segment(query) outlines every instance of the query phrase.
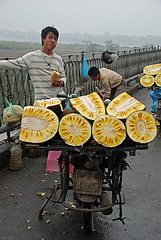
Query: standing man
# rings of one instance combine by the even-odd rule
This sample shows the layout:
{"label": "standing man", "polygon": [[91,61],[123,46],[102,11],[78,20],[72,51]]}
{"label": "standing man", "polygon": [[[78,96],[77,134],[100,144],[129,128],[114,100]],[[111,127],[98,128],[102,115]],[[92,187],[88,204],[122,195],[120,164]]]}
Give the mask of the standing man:
{"label": "standing man", "polygon": [[125,91],[126,83],[122,76],[115,72],[109,69],[105,68],[103,68],[99,69],[95,67],[91,67],[88,72],[88,74],[91,78],[91,79],[95,81],[95,80],[99,80],[101,82],[104,89],[104,96],[102,100],[104,101],[107,99],[113,100],[111,99],[113,99],[120,94]]}
{"label": "standing man", "polygon": [[[63,88],[66,84],[66,77],[64,71],[64,65],[61,57],[54,52],[53,51],[57,44],[59,33],[57,29],[53,27],[48,26],[42,30],[41,34],[42,48],[39,50],[27,53],[27,54],[17,59],[13,60],[6,60],[0,61],[0,69],[8,70],[9,69],[27,69],[34,87],[35,95],[35,100],[46,99],[56,97],[58,93],[63,93]],[[53,71],[57,71],[60,75],[59,80],[54,82],[50,83],[50,76]]]}

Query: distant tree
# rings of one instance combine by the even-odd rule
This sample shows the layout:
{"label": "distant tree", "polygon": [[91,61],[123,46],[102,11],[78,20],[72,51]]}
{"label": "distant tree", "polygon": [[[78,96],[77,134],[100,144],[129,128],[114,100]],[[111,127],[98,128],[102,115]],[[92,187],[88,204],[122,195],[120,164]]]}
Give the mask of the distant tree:
{"label": "distant tree", "polygon": [[82,42],[83,42],[87,45],[91,44],[91,41],[86,40],[82,40]]}
{"label": "distant tree", "polygon": [[86,52],[90,53],[97,52],[98,52],[97,46],[99,45],[96,44],[92,44],[88,45],[88,46],[86,50]]}
{"label": "distant tree", "polygon": [[119,47],[120,46],[112,42],[112,40],[108,40],[106,41],[105,41],[107,49],[110,51],[117,51]]}
{"label": "distant tree", "polygon": [[146,44],[141,46],[144,48],[148,48],[154,46],[154,44],[150,43],[151,44],[147,43]]}

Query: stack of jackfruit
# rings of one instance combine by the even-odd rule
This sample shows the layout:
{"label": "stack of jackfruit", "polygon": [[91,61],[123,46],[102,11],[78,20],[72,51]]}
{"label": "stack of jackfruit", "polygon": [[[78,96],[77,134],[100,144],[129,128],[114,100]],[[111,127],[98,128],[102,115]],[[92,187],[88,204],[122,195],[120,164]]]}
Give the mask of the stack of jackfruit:
{"label": "stack of jackfruit", "polygon": [[156,64],[152,65],[149,65],[143,68],[143,74],[141,74],[139,78],[140,84],[144,86],[145,87],[150,87],[154,85],[155,84],[157,85],[155,86],[161,87],[161,64]]}
{"label": "stack of jackfruit", "polygon": [[121,94],[112,100],[106,108],[102,100],[96,92],[91,93],[91,94],[77,98],[70,99],[70,105],[73,110],[72,112],[63,116],[59,117],[59,113],[63,110],[60,100],[56,98],[45,100],[36,101],[34,106],[28,106],[24,108],[21,125],[21,132],[19,137],[21,141],[33,143],[41,143],[49,140],[54,137],[58,133],[61,138],[67,145],[76,146],[83,146],[89,139],[93,139],[96,142],[106,147],[115,147],[121,144],[128,136],[132,141],[143,144],[151,142],[156,136],[157,130],[154,117],[149,113],[145,111],[145,106],[140,102],[125,92]]}

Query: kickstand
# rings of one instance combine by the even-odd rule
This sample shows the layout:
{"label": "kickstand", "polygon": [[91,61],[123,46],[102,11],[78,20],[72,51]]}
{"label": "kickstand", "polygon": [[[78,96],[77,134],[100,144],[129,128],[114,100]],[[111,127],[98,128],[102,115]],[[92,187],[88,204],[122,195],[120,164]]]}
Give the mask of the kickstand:
{"label": "kickstand", "polygon": [[[49,194],[46,200],[42,206],[39,212],[39,219],[42,220],[43,211],[45,207],[51,198],[53,196],[54,199],[56,192],[60,186],[60,184],[56,185],[58,186],[53,186],[53,188],[51,189]],[[54,194],[54,197],[53,195]]]}

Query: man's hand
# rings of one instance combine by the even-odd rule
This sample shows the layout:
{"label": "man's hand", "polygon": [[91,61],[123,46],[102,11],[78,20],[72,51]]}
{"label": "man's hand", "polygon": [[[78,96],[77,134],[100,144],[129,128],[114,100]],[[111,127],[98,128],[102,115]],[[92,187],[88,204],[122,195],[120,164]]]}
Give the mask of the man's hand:
{"label": "man's hand", "polygon": [[51,85],[54,86],[63,86],[64,84],[64,82],[63,81],[59,79],[59,80],[52,81]]}
{"label": "man's hand", "polygon": [[108,98],[104,97],[103,96],[102,101],[104,101]]}

